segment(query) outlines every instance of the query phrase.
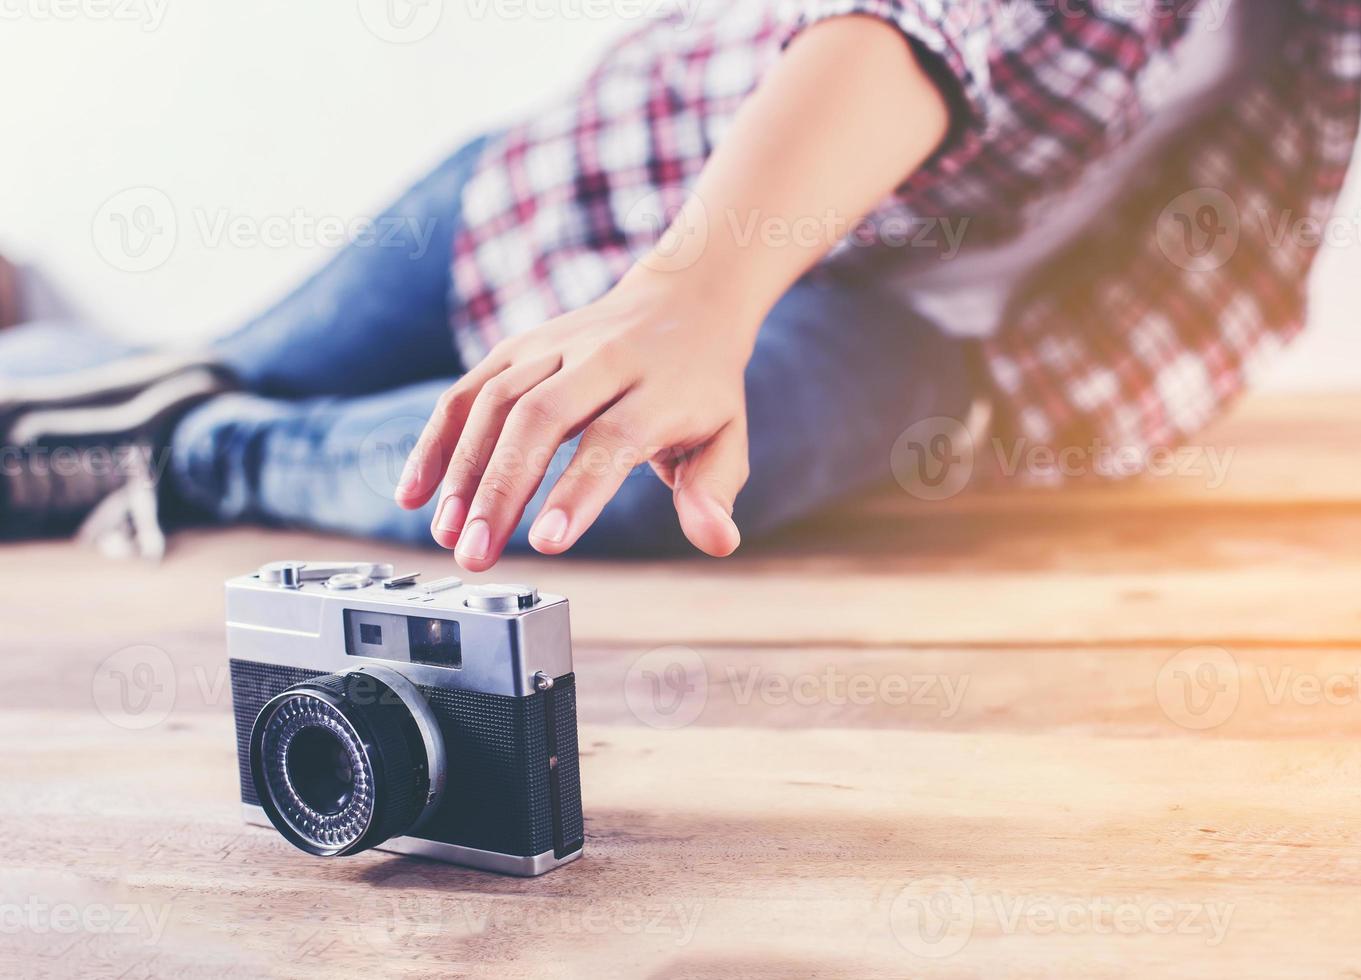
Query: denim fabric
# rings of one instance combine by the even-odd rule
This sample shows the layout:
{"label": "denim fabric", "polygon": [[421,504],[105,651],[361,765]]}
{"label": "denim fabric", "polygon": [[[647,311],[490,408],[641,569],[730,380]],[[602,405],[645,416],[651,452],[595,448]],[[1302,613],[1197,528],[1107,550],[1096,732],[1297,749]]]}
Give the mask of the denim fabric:
{"label": "denim fabric", "polygon": [[[971,398],[963,346],[903,310],[892,298],[861,286],[809,281],[796,286],[774,310],[762,330],[746,378],[752,477],[738,499],[734,518],[747,536],[766,533],[867,485],[891,479],[890,452],[899,434],[914,422],[940,414],[962,419]],[[282,400],[247,394],[223,396],[193,412],[177,429],[173,467],[182,493],[224,521],[250,519],[310,526],[413,543],[428,543],[433,506],[409,513],[392,504],[392,492],[407,455],[439,396],[454,379],[445,377],[367,396]],[[644,555],[672,551],[685,546],[668,489],[645,465],[635,470],[575,550],[584,553]],[[548,476],[512,539],[511,550],[527,550],[527,527],[576,446],[571,442],[556,453]]]}
{"label": "denim fabric", "polygon": [[[439,396],[461,371],[448,326],[449,247],[460,219],[460,189],[478,154],[476,142],[457,153],[376,220],[374,241],[349,245],[332,262],[264,315],[215,345],[215,351],[241,378],[245,391],[216,398],[191,411],[175,429],[169,491],[176,501],[211,519],[299,525],[413,543],[428,543],[432,507],[408,513],[392,503],[392,492],[407,455]],[[962,417],[973,397],[963,342],[945,337],[885,288],[825,272],[797,284],[773,310],[762,330],[745,377],[752,477],[737,501],[735,519],[747,536],[769,532],[868,485],[891,479],[890,452],[900,432],[918,420],[934,416]],[[655,554],[684,547],[670,492],[647,466],[636,469],[575,550],[588,553]],[[0,336],[0,377],[56,372],[98,364],[127,352],[127,348],[78,324],[31,324]],[[526,550],[528,525],[575,447],[563,446],[511,543],[511,550]]]}

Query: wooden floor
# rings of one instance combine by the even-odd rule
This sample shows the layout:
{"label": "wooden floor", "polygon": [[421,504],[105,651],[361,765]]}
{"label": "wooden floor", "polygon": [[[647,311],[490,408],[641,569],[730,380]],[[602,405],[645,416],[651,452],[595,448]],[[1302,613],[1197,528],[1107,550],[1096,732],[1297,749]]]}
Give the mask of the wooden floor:
{"label": "wooden floor", "polygon": [[[920,504],[895,488],[725,562],[606,563],[517,558],[493,577],[526,580],[571,597],[580,688],[587,857],[539,880],[509,879],[374,853],[328,862],[305,857],[270,832],[241,826],[221,626],[221,579],[280,557],[367,557],[392,553],[377,545],[248,530],[182,536],[161,569],[107,563],[55,544],[6,548],[0,603],[0,824],[0,975],[110,977],[524,976],[529,977],[1184,977],[1361,976],[1361,398],[1246,402],[1206,443],[1234,455],[1224,484],[1195,475],[1106,492],[972,497]],[[395,552],[400,567],[447,574],[453,563],[433,552]],[[130,714],[119,699],[119,676],[151,696]],[[669,679],[657,701],[647,672]]]}

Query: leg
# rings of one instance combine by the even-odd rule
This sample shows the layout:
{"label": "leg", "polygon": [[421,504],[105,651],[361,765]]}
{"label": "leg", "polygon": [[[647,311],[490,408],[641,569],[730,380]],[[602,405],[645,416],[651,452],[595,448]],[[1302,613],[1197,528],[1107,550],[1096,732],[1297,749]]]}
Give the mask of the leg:
{"label": "leg", "polygon": [[421,382],[394,391],[345,399],[282,400],[244,393],[226,394],[202,405],[180,421],[172,437],[171,465],[166,477],[175,503],[186,504],[190,512],[224,522],[249,520],[297,525],[416,543],[429,538],[430,515],[400,510],[391,499],[404,462],[436,401],[451,382],[447,379]]}
{"label": "leg", "polygon": [[477,140],[460,150],[374,221],[372,234],[347,246],[319,272],[254,322],[216,343],[215,351],[251,391],[268,396],[298,398],[340,394],[365,394],[459,371],[449,325],[449,271],[453,238],[461,216],[462,189],[485,141]]}
{"label": "leg", "polygon": [[[126,357],[132,351],[80,327],[48,324],[8,332],[0,343],[0,434],[8,458],[18,451],[26,462],[0,475],[0,533],[65,528],[84,518],[103,499],[126,487],[129,475],[118,470],[107,480],[76,480],[42,469],[39,461],[55,448],[71,450],[69,432],[81,431],[81,444],[90,452],[132,446],[152,457],[160,453],[176,424],[192,408],[241,383],[259,393],[296,399],[336,394],[360,395],[458,371],[458,362],[448,321],[448,270],[452,240],[460,218],[462,187],[482,148],[476,142],[462,150],[411,191],[307,283],[257,321],[220,342],[208,354]],[[208,506],[214,514],[231,509],[228,501]]]}
{"label": "leg", "polygon": [[[738,525],[753,538],[806,515],[846,494],[891,477],[890,451],[899,434],[914,422],[937,415],[963,416],[972,398],[962,343],[945,337],[905,309],[901,301],[871,287],[834,281],[809,281],[799,285],[776,307],[761,335],[746,378],[753,477],[737,502]],[[405,513],[390,498],[405,457],[447,381],[433,381],[372,397],[292,403],[245,395],[220,398],[191,414],[175,433],[175,483],[183,496],[224,520],[247,518],[303,524],[414,543],[428,543],[432,508]],[[668,489],[644,466],[635,472],[578,547],[585,553],[646,554],[685,548]],[[526,550],[527,525],[571,453],[571,445],[558,452],[549,476],[512,541],[513,549]]]}

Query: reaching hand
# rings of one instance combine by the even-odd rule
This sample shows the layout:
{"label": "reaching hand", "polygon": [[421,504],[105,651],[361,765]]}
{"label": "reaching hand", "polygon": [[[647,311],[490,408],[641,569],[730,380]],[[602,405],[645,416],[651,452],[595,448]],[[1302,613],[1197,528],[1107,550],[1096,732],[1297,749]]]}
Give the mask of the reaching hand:
{"label": "reaching hand", "polygon": [[542,554],[566,552],[592,524],[632,470],[646,461],[671,489],[684,535],[703,553],[725,557],[737,548],[741,538],[731,516],[735,498],[749,476],[743,378],[755,329],[741,329],[694,298],[650,282],[640,287],[631,279],[601,300],[498,345],[487,357],[444,394],[411,455],[395,496],[401,506],[415,510],[440,493],[431,533],[440,545],[454,549],[461,566],[475,572],[495,564],[561,444],[581,433],[582,441],[530,530],[530,542]]}

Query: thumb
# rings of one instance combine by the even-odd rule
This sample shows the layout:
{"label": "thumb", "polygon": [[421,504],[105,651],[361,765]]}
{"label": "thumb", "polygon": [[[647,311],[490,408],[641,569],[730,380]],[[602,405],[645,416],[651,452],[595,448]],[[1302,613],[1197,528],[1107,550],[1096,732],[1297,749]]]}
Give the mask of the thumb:
{"label": "thumb", "polygon": [[674,502],[682,528],[688,540],[701,551],[715,557],[727,557],[740,545],[741,535],[731,516],[736,497],[748,479],[748,448],[744,420],[733,420],[700,450],[686,459],[677,469],[674,487]]}

